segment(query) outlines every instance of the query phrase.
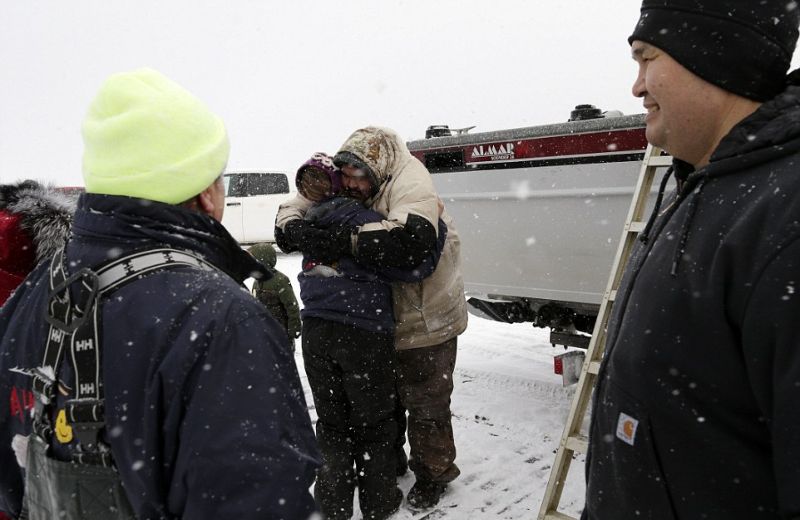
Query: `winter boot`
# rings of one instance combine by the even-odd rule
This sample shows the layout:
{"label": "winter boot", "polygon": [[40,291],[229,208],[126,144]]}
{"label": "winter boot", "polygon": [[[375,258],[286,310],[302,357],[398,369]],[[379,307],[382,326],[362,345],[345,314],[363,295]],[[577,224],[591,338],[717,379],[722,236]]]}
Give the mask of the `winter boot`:
{"label": "winter boot", "polygon": [[379,511],[373,511],[368,513],[364,513],[364,518],[370,520],[385,520],[397,512],[403,499],[403,493],[399,488],[395,487],[392,491],[392,496],[386,505],[386,507]]}
{"label": "winter boot", "polygon": [[418,479],[409,491],[407,498],[409,504],[413,507],[419,509],[427,509],[436,505],[446,490],[447,483]]}

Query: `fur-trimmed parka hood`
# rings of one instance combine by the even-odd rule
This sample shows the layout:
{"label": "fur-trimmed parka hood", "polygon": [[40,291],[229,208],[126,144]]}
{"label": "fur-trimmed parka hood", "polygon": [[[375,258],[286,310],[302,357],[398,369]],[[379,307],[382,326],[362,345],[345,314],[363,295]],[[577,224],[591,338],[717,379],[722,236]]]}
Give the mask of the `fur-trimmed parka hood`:
{"label": "fur-trimmed parka hood", "polygon": [[339,166],[343,163],[347,162],[346,157],[350,155],[355,157],[368,167],[372,183],[378,188],[399,172],[411,160],[412,156],[402,138],[392,129],[371,126],[357,130],[351,134],[342,146],[333,161]]}
{"label": "fur-trimmed parka hood", "polygon": [[53,186],[43,185],[35,181],[26,180],[14,184],[0,185],[0,210],[19,216],[19,227],[33,241],[37,262],[54,254],[65,242],[68,236],[76,206],[77,197],[60,191]]}
{"label": "fur-trimmed parka hood", "polygon": [[76,197],[65,194],[50,186],[45,186],[35,181],[27,180],[12,184],[0,184],[0,307],[4,303],[34,267],[42,260],[54,254],[66,242],[76,205]]}

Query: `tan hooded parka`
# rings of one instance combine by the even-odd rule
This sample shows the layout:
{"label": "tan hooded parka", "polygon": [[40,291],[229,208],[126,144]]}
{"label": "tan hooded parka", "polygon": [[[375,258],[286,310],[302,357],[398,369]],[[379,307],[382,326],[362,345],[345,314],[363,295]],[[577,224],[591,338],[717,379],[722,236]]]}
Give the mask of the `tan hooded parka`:
{"label": "tan hooded parka", "polygon": [[[431,346],[442,343],[462,333],[467,326],[467,312],[460,266],[460,240],[453,221],[446,211],[434,188],[430,174],[421,162],[411,155],[402,139],[392,129],[369,127],[354,131],[338,151],[352,153],[368,165],[374,175],[373,182],[378,188],[376,194],[365,203],[386,218],[382,222],[366,224],[359,229],[359,233],[405,226],[409,213],[425,218],[438,232],[438,219],[442,218],[448,229],[446,241],[437,267],[432,275],[419,282],[393,284],[394,311],[396,324],[395,341],[398,350]],[[310,202],[300,196],[280,207],[275,225],[282,229],[289,220],[302,217]],[[353,252],[355,257],[358,238],[354,235]]]}

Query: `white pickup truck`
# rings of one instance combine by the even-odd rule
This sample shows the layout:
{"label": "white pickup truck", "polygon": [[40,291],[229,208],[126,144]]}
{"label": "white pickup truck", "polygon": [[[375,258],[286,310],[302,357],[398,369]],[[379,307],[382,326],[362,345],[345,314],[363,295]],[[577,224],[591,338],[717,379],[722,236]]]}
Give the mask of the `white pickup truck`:
{"label": "white pickup truck", "polygon": [[229,172],[224,174],[226,202],[222,223],[235,239],[241,244],[249,244],[261,242],[274,242],[274,223],[278,208],[283,202],[295,196],[294,178],[289,179],[287,172],[274,170],[262,171]]}
{"label": "white pickup truck", "polygon": [[551,327],[551,343],[576,346],[588,346],[588,337],[573,332],[592,332],[646,148],[643,115],[608,117],[592,106],[577,106],[569,122],[509,130],[452,136],[445,125],[429,128],[426,135],[440,135],[408,143],[409,149],[431,172],[435,186],[454,219],[462,241],[463,276],[472,311],[495,320],[509,322],[531,322],[536,326]]}

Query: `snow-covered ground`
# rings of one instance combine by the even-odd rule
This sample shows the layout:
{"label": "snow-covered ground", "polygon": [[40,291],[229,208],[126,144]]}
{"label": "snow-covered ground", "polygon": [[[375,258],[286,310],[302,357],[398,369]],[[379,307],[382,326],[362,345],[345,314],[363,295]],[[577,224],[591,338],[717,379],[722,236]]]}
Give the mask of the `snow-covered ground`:
{"label": "snow-covered ground", "polygon": [[[553,348],[548,342],[549,330],[533,328],[530,324],[502,324],[470,315],[469,327],[460,338],[452,405],[454,432],[458,453],[457,462],[462,472],[434,510],[413,512],[405,501],[392,520],[425,519],[532,519],[537,515],[574,390],[562,387],[561,378],[553,373],[553,355],[564,351],[561,347]],[[582,506],[583,494],[583,459],[573,461],[561,504],[561,511],[577,517]],[[279,255],[277,268],[289,276],[297,293],[296,275],[300,269],[300,255]],[[308,389],[299,348],[296,359],[309,403],[313,401]],[[399,480],[401,488],[406,493],[415,480],[410,472]]]}

